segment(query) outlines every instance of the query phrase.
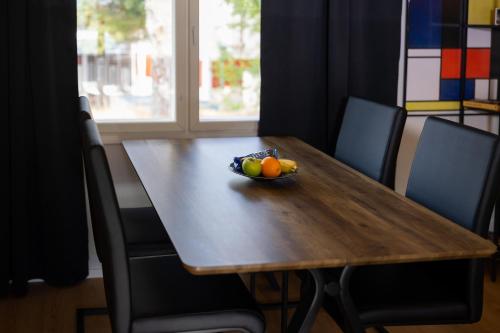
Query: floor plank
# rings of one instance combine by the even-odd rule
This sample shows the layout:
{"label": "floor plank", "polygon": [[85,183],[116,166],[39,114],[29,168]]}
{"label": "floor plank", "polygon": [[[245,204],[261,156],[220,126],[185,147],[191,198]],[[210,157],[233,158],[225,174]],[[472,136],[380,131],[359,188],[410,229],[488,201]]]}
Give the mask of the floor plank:
{"label": "floor plank", "polygon": [[[29,296],[21,298],[11,297],[0,300],[0,332],[17,333],[35,332],[40,333],[58,333],[75,332],[75,312],[77,308],[88,307],[105,307],[105,300],[102,279],[88,279],[77,286],[69,288],[54,288],[41,283],[31,284]],[[401,327],[387,328],[392,333],[495,333],[500,332],[500,281],[491,284],[488,277],[485,281],[485,302],[483,318],[480,323],[472,325],[415,327]],[[279,292],[271,290],[263,276],[259,274],[257,282],[257,297],[260,302],[273,302],[279,300]],[[323,310],[319,315],[311,333],[336,333],[341,332],[335,323]],[[110,333],[109,319],[103,316],[96,316],[86,319],[86,332],[99,333]],[[278,310],[265,311],[268,328],[267,332],[274,333],[279,332],[280,315]],[[290,283],[290,299],[298,298],[298,280],[292,276]],[[243,280],[248,283],[248,277],[244,275]],[[277,274],[278,282],[281,278]],[[371,329],[369,333],[375,333]]]}

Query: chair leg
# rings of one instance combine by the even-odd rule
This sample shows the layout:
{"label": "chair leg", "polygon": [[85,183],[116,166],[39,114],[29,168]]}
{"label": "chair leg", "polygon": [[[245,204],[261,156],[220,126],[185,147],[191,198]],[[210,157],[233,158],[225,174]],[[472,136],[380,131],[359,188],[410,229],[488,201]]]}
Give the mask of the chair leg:
{"label": "chair leg", "polygon": [[363,333],[366,331],[364,326],[360,318],[356,307],[355,306],[350,293],[350,283],[351,277],[356,268],[351,266],[347,266],[343,269],[338,286],[338,291],[337,300],[343,313],[345,320],[345,325],[347,329],[347,332],[354,333]]}
{"label": "chair leg", "polygon": [[85,333],[85,318],[86,316],[90,316],[107,315],[108,313],[107,308],[78,308],[76,311],[76,332],[79,333]]}

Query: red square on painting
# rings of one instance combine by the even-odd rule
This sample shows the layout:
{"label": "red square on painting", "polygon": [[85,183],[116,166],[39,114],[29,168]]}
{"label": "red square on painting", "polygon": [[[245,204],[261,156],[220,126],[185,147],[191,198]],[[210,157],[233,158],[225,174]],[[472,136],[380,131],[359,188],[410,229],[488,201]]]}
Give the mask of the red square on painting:
{"label": "red square on painting", "polygon": [[486,79],[490,77],[491,49],[468,49],[467,54],[467,64],[466,77],[472,79]]}
{"label": "red square on painting", "polygon": [[442,49],[441,79],[460,79],[461,57],[461,49]]}

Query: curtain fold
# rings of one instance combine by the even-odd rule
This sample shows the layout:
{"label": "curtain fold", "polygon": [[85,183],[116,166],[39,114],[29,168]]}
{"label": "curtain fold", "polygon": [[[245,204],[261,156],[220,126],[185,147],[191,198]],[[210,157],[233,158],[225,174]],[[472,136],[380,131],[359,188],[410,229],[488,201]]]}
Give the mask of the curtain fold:
{"label": "curtain fold", "polygon": [[351,95],[365,98],[391,105],[397,105],[401,28],[402,0],[388,0],[381,2],[367,0],[319,0],[312,2],[305,0],[273,0],[263,1],[262,10],[261,70],[262,74],[261,103],[261,115],[258,135],[289,135],[296,136],[318,148],[328,153],[333,154],[346,100]]}
{"label": "curtain fold", "polygon": [[88,273],[88,246],[77,108],[78,98],[76,36],[76,0],[3,0],[2,5],[2,40],[4,45],[1,64],[2,68],[2,107],[3,131],[2,149],[5,157],[2,175],[8,200],[3,203],[3,216],[0,220],[0,243],[2,247],[0,255],[0,290],[5,294],[10,289],[19,294],[26,293],[28,279],[40,278],[53,285],[69,285],[84,279]]}
{"label": "curtain fold", "polygon": [[[8,284],[10,272],[10,237],[1,236],[10,234],[10,223],[1,222],[5,220],[10,220],[10,216],[11,212],[10,177],[6,176],[10,174],[10,165],[9,160],[10,150],[8,144],[5,144],[10,141],[9,120],[8,113],[6,112],[8,105],[8,100],[7,83],[9,79],[8,74],[8,54],[2,47],[3,52],[0,52],[0,75],[1,79],[0,94],[0,122],[1,126],[0,135],[1,153],[0,174],[2,178],[2,186],[0,186],[1,195],[0,208],[2,212],[2,216],[0,219],[0,297],[5,295],[8,291]],[[0,33],[3,39],[3,43],[6,43],[5,39],[8,35],[8,9],[6,1],[0,1]]]}
{"label": "curtain fold", "polygon": [[350,41],[349,90],[352,94],[378,102],[397,106],[399,67],[401,36],[402,0],[386,0],[382,3],[378,1],[360,0],[350,0]]}
{"label": "curtain fold", "polygon": [[351,39],[350,28],[350,21],[351,1],[347,0],[331,0],[329,3],[329,13],[328,27],[329,37],[327,41],[328,48],[328,56],[327,87],[328,91],[327,98],[327,109],[319,112],[326,112],[328,116],[327,130],[328,136],[325,149],[322,150],[329,154],[333,154],[341,124],[344,110],[346,103],[346,98],[350,93],[349,85],[350,79],[350,43]]}
{"label": "curtain fold", "polygon": [[259,130],[260,135],[288,135],[292,134],[322,149],[326,148],[327,129],[325,125],[322,129],[318,124],[327,124],[327,114],[319,111],[327,109],[327,78],[325,74],[327,64],[328,12],[328,0],[302,1],[292,0],[273,0],[271,1],[262,1],[261,66],[262,79],[261,96],[261,112]]}

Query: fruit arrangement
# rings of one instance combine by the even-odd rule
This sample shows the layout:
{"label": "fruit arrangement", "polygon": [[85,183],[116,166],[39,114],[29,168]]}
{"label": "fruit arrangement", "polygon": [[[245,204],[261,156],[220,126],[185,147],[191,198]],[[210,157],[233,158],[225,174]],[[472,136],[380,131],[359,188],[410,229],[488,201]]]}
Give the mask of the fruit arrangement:
{"label": "fruit arrangement", "polygon": [[273,179],[278,178],[281,176],[289,175],[297,172],[298,167],[295,161],[287,159],[280,159],[276,149],[269,149],[262,152],[252,154],[242,157],[238,157],[234,158],[234,163],[231,164],[232,168],[238,173],[242,173],[249,177],[268,178]]}

